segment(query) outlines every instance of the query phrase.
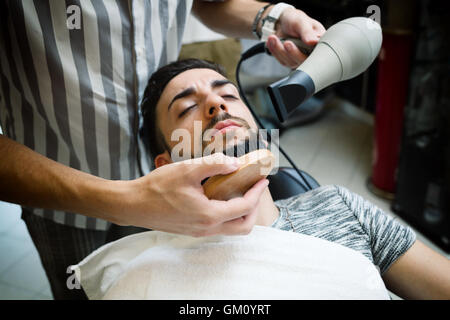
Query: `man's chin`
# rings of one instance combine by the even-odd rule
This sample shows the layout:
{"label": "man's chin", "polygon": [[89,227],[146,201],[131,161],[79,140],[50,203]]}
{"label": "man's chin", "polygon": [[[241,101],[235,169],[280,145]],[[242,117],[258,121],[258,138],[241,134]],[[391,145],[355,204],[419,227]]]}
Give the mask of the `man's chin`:
{"label": "man's chin", "polygon": [[219,152],[221,152],[228,156],[239,157],[253,151],[260,149],[268,149],[268,143],[261,136],[258,130],[254,130],[242,127],[231,129],[224,133],[214,135],[212,140],[209,144],[204,144],[203,151],[204,156]]}
{"label": "man's chin", "polygon": [[220,152],[228,156],[233,157],[240,157],[253,151],[260,149],[268,149],[268,142],[257,138],[255,139],[247,139],[235,142],[229,143],[224,147],[220,148],[214,148],[214,146],[210,144],[204,150],[204,156],[215,153]]}

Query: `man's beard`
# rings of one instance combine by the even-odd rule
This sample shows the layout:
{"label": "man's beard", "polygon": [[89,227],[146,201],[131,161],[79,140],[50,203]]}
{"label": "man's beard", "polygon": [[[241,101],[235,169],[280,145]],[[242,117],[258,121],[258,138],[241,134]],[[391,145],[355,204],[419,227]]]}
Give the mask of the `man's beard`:
{"label": "man's beard", "polygon": [[226,155],[232,157],[240,157],[246,154],[259,149],[268,149],[268,144],[266,144],[262,137],[257,130],[253,130],[249,129],[249,136],[243,140],[238,141],[236,144],[227,147],[226,146],[222,152]]}
{"label": "man's beard", "polygon": [[[221,113],[220,115],[213,118],[198,137],[193,136],[194,142],[194,151],[191,147],[185,149],[181,145],[181,149],[174,152],[174,148],[166,147],[170,154],[172,161],[176,162],[185,160],[198,158],[210,155],[219,152],[231,157],[239,157],[256,150],[261,149],[269,149],[269,145],[267,141],[259,131],[258,129],[252,129],[246,120],[241,118],[232,116],[227,113]],[[231,120],[241,127],[226,131],[222,134],[213,135],[219,131],[214,128],[220,121]],[[196,151],[195,146],[198,146],[200,150]],[[194,129],[194,135],[196,130]]]}
{"label": "man's beard", "polygon": [[[212,142],[205,141],[205,131],[212,129],[221,121],[228,120],[233,120],[242,126],[235,130],[245,130],[245,139],[239,139],[234,143],[230,143],[230,137],[234,139],[233,131],[225,132],[225,134],[216,136],[218,138],[222,139],[222,150],[218,150],[215,148],[213,153],[220,152],[231,157],[239,157],[256,150],[261,149],[268,149],[268,145],[259,132],[258,129],[252,129],[246,120],[238,117],[234,117],[227,113],[223,113],[218,116],[213,118],[203,131],[202,134],[202,140],[203,152],[206,148],[211,147]],[[226,143],[223,143],[224,139]]]}

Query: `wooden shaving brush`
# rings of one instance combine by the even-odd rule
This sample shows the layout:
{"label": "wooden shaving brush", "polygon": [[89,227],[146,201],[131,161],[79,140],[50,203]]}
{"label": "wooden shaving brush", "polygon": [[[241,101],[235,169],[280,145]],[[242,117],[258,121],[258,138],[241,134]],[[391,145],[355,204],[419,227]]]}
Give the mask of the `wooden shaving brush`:
{"label": "wooden shaving brush", "polygon": [[208,178],[203,184],[205,194],[209,199],[222,200],[228,200],[235,197],[243,196],[255,183],[268,176],[275,164],[275,157],[269,149],[257,149],[256,147],[252,148],[252,144],[247,141],[243,145],[233,146],[234,152],[230,154],[230,150],[223,151],[227,155],[232,155],[236,156],[240,154],[245,154],[238,157],[240,168],[234,172],[226,175],[219,175]]}

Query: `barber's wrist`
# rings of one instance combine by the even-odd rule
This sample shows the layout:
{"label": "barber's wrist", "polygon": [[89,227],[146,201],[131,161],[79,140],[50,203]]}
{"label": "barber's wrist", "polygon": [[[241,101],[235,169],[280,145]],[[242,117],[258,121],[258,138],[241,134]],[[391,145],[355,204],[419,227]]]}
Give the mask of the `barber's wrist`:
{"label": "barber's wrist", "polygon": [[266,3],[263,7],[260,8],[254,19],[252,27],[252,31],[254,35],[258,40],[261,39],[262,33],[261,34],[262,21],[267,15],[270,10],[274,5],[270,3]]}
{"label": "barber's wrist", "polygon": [[260,41],[266,41],[270,35],[277,34],[280,26],[280,22],[282,19],[284,12],[290,10],[296,10],[294,6],[283,2],[281,2],[269,8],[271,9],[266,11],[264,16],[261,20],[259,28],[259,32],[261,35]]}
{"label": "barber's wrist", "polygon": [[149,223],[155,218],[153,214],[164,210],[161,206],[161,199],[163,199],[163,194],[159,177],[154,169],[154,172],[133,180],[127,180],[107,181],[103,188],[104,192],[100,205],[106,209],[108,216],[107,220],[119,225],[131,225],[141,227],[150,228],[154,227]]}
{"label": "barber's wrist", "polygon": [[129,221],[126,221],[126,214],[132,188],[131,183],[133,180],[129,181],[123,180],[111,180],[94,177],[95,178],[86,180],[84,185],[79,192],[79,202],[80,208],[78,212],[89,216],[106,220],[119,225],[130,225]]}

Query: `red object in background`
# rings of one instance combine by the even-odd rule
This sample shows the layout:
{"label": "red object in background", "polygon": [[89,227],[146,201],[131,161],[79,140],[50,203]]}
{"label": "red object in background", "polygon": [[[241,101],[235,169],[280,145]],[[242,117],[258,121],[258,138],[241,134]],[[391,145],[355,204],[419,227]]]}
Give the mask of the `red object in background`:
{"label": "red object in background", "polygon": [[383,41],[378,62],[377,90],[376,99],[374,148],[371,183],[377,188],[389,193],[394,193],[396,184],[396,171],[398,162],[403,126],[404,108],[407,101],[409,77],[410,73],[410,61],[413,49],[413,37],[412,33],[399,33],[383,31]]}

